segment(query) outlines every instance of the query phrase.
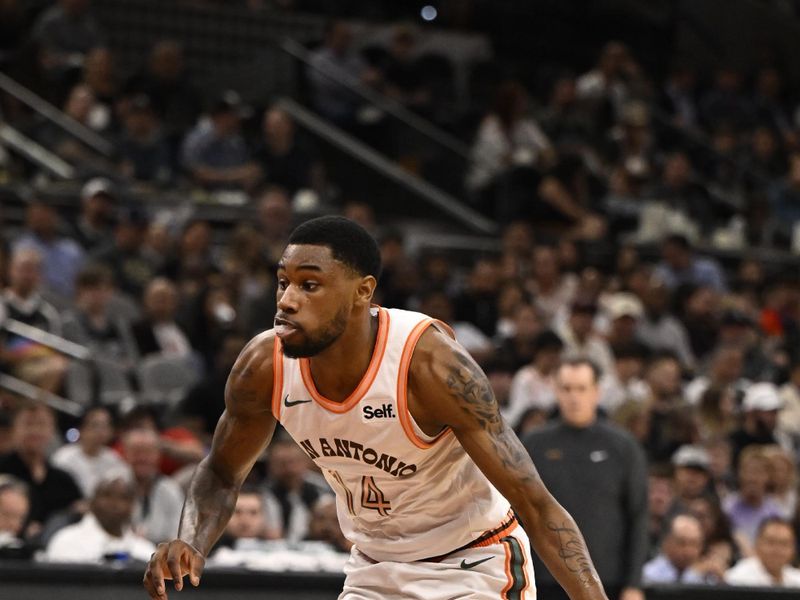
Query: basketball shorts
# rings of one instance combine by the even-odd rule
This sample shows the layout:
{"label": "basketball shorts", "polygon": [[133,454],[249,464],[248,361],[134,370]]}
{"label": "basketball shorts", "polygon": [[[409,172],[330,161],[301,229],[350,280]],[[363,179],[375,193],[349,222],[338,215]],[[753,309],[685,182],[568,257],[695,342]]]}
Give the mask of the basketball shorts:
{"label": "basketball shorts", "polygon": [[535,600],[536,594],[529,539],[521,527],[516,527],[513,531],[487,545],[466,548],[432,561],[398,562],[387,561],[377,562],[371,560],[354,547],[345,568],[346,579],[340,600]]}

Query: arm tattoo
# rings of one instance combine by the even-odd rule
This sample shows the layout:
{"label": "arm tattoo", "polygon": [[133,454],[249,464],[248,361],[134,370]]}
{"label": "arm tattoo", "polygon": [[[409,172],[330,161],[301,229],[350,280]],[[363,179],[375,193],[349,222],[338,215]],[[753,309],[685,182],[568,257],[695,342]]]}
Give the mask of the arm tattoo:
{"label": "arm tattoo", "polygon": [[515,472],[522,482],[538,481],[538,475],[534,469],[525,468],[529,464],[527,452],[517,437],[501,418],[496,400],[487,378],[472,359],[457,352],[454,357],[457,361],[448,363],[446,383],[451,393],[458,399],[461,410],[474,418],[481,427],[488,432],[496,454],[500,459],[504,467]]}
{"label": "arm tattoo", "polygon": [[548,520],[546,527],[557,534],[560,546],[558,555],[563,561],[568,570],[576,576],[583,587],[589,587],[597,584],[597,577],[592,566],[588,551],[576,528],[566,521],[559,525]]}

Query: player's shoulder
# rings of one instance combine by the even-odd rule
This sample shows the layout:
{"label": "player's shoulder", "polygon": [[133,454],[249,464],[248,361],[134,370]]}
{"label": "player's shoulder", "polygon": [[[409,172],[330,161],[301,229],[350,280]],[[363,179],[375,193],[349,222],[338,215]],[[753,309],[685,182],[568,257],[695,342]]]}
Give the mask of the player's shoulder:
{"label": "player's shoulder", "polygon": [[275,352],[276,338],[274,331],[271,329],[255,335],[245,346],[239,355],[231,371],[231,377],[259,375],[271,377],[273,372]]}

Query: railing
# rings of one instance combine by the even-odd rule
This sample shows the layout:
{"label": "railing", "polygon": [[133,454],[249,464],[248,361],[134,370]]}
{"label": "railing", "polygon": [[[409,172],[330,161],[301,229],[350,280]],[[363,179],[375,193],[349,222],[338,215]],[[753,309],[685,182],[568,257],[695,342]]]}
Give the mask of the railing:
{"label": "railing", "polygon": [[454,197],[449,195],[417,176],[404,170],[394,163],[344,131],[330,124],[296,102],[288,98],[282,98],[277,104],[294,118],[297,123],[338,149],[379,173],[387,179],[401,186],[444,214],[466,226],[473,231],[489,234],[496,233],[498,229],[497,224],[468,207]]}
{"label": "railing", "polygon": [[15,151],[33,163],[59,178],[64,179],[72,179],[75,175],[74,167],[56,155],[52,153],[14,128],[7,124],[0,122],[0,141],[4,142],[9,148]]}
{"label": "railing", "polygon": [[104,156],[109,157],[113,154],[113,146],[109,141],[70,117],[60,110],[3,73],[0,73],[0,89],[24,104],[42,116],[94,150]]}

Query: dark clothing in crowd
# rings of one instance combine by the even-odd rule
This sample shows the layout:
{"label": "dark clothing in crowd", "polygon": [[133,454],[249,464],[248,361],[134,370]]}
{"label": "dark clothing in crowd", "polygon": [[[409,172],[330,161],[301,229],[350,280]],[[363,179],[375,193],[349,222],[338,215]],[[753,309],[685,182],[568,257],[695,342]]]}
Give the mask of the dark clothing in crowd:
{"label": "dark clothing in crowd", "polygon": [[[523,441],[545,484],[556,499],[573,517],[584,536],[599,576],[607,588],[639,587],[642,567],[646,560],[648,547],[647,488],[646,459],[636,440],[625,431],[605,421],[599,421],[586,428],[579,429],[558,421],[528,434]],[[544,584],[554,584],[554,578],[534,554],[536,578]]]}

